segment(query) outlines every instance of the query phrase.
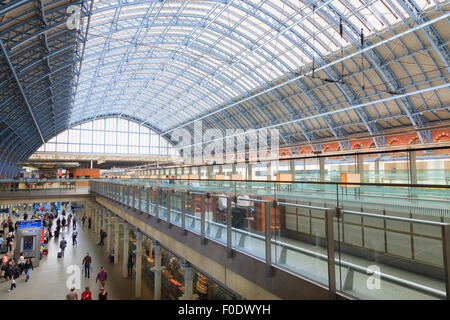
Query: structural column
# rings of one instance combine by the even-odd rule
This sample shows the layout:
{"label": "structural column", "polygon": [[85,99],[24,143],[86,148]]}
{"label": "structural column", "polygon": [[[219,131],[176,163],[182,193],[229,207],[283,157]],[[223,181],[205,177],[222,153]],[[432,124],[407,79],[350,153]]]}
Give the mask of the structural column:
{"label": "structural column", "polygon": [[417,184],[417,176],[416,157],[416,151],[409,151],[410,165],[410,170],[411,184]]}
{"label": "structural column", "polygon": [[92,229],[94,233],[96,233],[96,229],[97,225],[96,215],[95,208],[91,207],[90,208],[91,215],[92,221]]}
{"label": "structural column", "polygon": [[295,164],[296,160],[295,159],[291,159],[290,162],[290,167],[289,165],[290,171],[290,173],[292,177],[292,180],[295,181]]}
{"label": "structural column", "polygon": [[108,209],[104,208],[102,210],[102,229],[105,230],[106,228],[106,214],[105,210],[106,210]]}
{"label": "structural column", "polygon": [[191,266],[189,262],[185,261],[184,261],[182,265],[182,266],[184,273],[184,283],[185,291],[183,296],[178,299],[182,300],[192,300],[194,299],[193,292],[193,271]]}
{"label": "structural column", "polygon": [[272,161],[268,161],[267,164],[266,180],[269,181],[273,180],[272,179]]}
{"label": "structural column", "polygon": [[207,167],[207,179],[212,179],[212,167],[213,166],[209,165]]}
{"label": "structural column", "polygon": [[248,163],[247,164],[247,178],[245,179],[249,180],[253,180],[253,171],[252,164]]}
{"label": "structural column", "polygon": [[325,180],[325,158],[323,157],[319,157],[319,170],[320,176],[319,180],[320,182],[324,182]]}
{"label": "structural column", "polygon": [[97,232],[99,232],[102,228],[102,223],[101,210],[99,207],[97,210],[97,224],[98,222]]}
{"label": "structural column", "polygon": [[119,255],[119,217],[117,216],[114,217],[115,223],[115,232],[114,251],[114,263],[118,265],[119,259],[118,260]]}
{"label": "structural column", "polygon": [[141,286],[142,274],[141,270],[142,266],[142,236],[141,231],[137,230],[135,231],[136,237],[136,266],[135,264],[136,272],[135,297],[140,298],[141,296]]}
{"label": "structural column", "polygon": [[109,255],[111,252],[111,218],[111,213],[108,209],[107,212],[108,216],[107,221],[107,239],[106,237],[107,243],[107,251]]}
{"label": "structural column", "polygon": [[128,244],[129,239],[128,234],[129,234],[128,229],[128,223],[124,221],[123,220],[122,226],[123,224],[123,233],[124,231],[123,240],[123,259],[122,276],[123,278],[127,278],[128,276],[128,271],[127,266],[128,262],[129,250],[129,242]]}
{"label": "structural column", "polygon": [[380,183],[380,178],[379,173],[380,165],[378,156],[375,160],[374,164],[375,166],[375,183]]}
{"label": "structural column", "polygon": [[163,269],[164,271],[164,267],[161,267],[161,248],[159,242],[155,241],[152,241],[152,245],[154,250],[155,256],[155,264],[153,268],[150,270],[154,272],[154,300],[161,300],[161,273]]}
{"label": "structural column", "polygon": [[360,175],[360,181],[362,184],[365,180],[364,179],[364,165],[363,161],[364,159],[362,154],[358,154],[357,157],[357,168],[358,172]]}

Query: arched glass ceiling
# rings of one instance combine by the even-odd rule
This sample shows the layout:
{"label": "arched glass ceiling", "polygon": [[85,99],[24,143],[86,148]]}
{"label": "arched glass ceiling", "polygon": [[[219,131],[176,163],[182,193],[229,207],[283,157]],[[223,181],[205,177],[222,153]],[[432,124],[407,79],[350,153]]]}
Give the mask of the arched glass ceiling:
{"label": "arched glass ceiling", "polygon": [[[316,2],[287,0],[273,1],[264,0],[206,1],[118,1],[94,1],[84,58],[71,117],[71,124],[87,118],[94,119],[107,113],[132,116],[164,132],[189,120],[205,114],[223,104],[258,88],[265,87],[269,82],[297,71],[305,65],[346,47],[359,45],[354,40],[359,38],[361,29],[366,38],[408,18],[405,8],[396,1],[329,0]],[[435,2],[424,0],[416,0],[414,4],[422,10],[435,6]],[[336,21],[343,19],[346,32],[341,39],[338,23],[330,23],[329,17]]]}
{"label": "arched glass ceiling", "polygon": [[159,155],[172,155],[176,154],[175,150],[167,140],[146,127],[135,122],[123,119],[111,118],[88,121],[64,131],[51,139],[37,150],[41,152],[60,152],[79,153],[124,154]]}

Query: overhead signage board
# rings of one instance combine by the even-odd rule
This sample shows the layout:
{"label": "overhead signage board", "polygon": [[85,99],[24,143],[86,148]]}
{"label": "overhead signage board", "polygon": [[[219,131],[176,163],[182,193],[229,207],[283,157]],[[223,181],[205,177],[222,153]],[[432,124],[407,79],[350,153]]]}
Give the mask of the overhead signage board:
{"label": "overhead signage board", "polygon": [[18,221],[18,229],[33,228],[41,228],[42,225],[41,220],[32,220],[26,221],[28,220],[22,220]]}

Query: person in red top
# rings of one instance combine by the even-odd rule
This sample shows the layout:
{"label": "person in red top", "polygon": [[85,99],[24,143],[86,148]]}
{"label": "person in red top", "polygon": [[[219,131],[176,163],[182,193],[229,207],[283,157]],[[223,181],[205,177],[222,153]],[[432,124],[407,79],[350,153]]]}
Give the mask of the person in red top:
{"label": "person in red top", "polygon": [[83,292],[81,296],[81,300],[92,300],[92,295],[89,287],[86,287],[85,291]]}

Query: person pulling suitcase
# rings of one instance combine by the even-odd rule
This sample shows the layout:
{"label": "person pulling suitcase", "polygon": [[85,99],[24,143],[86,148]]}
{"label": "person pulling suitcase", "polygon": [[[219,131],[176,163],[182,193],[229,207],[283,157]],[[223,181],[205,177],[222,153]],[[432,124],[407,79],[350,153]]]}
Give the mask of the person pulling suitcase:
{"label": "person pulling suitcase", "polygon": [[60,251],[62,259],[64,256],[64,252],[67,245],[67,243],[64,237],[63,237],[60,243],[60,247],[61,251]]}

